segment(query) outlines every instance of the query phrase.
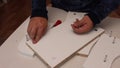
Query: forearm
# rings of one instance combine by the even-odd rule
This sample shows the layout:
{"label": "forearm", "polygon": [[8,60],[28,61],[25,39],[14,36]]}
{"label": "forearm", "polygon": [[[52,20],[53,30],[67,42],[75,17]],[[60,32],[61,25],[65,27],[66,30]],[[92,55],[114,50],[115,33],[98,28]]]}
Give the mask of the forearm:
{"label": "forearm", "polygon": [[94,24],[95,25],[100,23],[102,19],[103,20],[107,15],[108,17],[108,14],[118,7],[119,3],[118,4],[119,0],[101,0],[99,4],[92,9],[91,10],[87,15],[90,17]]}
{"label": "forearm", "polygon": [[46,5],[46,0],[32,0],[32,10],[31,17],[41,17],[48,18],[47,14]]}

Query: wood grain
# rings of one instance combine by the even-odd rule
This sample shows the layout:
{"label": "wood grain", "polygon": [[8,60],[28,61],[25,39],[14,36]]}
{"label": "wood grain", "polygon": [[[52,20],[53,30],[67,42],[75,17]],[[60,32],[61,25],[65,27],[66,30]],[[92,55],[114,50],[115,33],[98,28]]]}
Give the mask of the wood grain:
{"label": "wood grain", "polygon": [[31,0],[18,0],[20,1],[16,0],[8,0],[8,3],[3,5],[3,6],[0,7],[0,45],[13,33],[16,29],[17,28],[21,25],[19,24],[22,24],[23,21],[30,15],[31,11]]}

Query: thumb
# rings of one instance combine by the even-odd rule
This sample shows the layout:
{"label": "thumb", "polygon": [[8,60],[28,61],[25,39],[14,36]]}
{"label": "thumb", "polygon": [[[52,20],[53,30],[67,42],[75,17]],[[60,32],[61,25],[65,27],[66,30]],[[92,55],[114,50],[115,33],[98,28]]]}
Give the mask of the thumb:
{"label": "thumb", "polygon": [[83,26],[84,25],[83,20],[76,19],[76,20],[73,24],[74,27],[78,28]]}

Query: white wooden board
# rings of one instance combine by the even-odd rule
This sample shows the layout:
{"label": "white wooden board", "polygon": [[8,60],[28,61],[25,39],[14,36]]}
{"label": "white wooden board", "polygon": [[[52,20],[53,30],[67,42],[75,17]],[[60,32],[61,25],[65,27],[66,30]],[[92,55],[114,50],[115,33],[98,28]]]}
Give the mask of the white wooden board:
{"label": "white wooden board", "polygon": [[[65,19],[67,15],[67,12],[61,9],[56,8],[52,7],[47,7],[48,11],[48,18],[49,16],[48,23],[48,29],[52,29],[51,28],[55,23],[57,20],[61,20],[63,22]],[[19,53],[25,56],[32,57],[34,56],[34,52],[26,45],[26,38],[27,32],[26,35],[24,35],[23,39],[20,41],[18,47]],[[29,24],[29,19],[28,22]],[[27,29],[27,28],[26,27],[26,29]]]}
{"label": "white wooden board", "polygon": [[111,68],[112,63],[113,63],[116,58],[120,57],[120,40],[116,38],[116,39],[113,37],[109,37],[108,35],[104,34],[103,34],[99,40],[93,48],[84,65],[84,68]]}
{"label": "white wooden board", "polygon": [[80,55],[84,55],[88,56],[92,48],[92,46],[93,48],[95,44],[99,39],[99,37],[97,38],[91,42],[84,48],[77,53]]}
{"label": "white wooden board", "polygon": [[[51,29],[47,31],[46,35],[36,44],[33,44],[31,41],[27,42],[29,47],[36,53],[38,54],[36,55],[40,55],[38,56],[42,58],[40,59],[43,59],[45,63],[49,65],[49,67],[53,68],[55,67],[62,62],[67,58],[69,57],[80,49],[91,41],[99,35],[104,32],[104,30],[100,28],[96,28],[97,30],[98,31],[92,30],[91,32],[84,34],[79,35],[74,33],[72,30],[71,26],[70,26],[73,22],[73,20],[76,19],[76,15],[75,18],[73,15],[72,18],[70,17],[71,18],[58,26]],[[78,19],[79,18],[82,16],[78,15]],[[73,17],[74,19],[72,19]]]}

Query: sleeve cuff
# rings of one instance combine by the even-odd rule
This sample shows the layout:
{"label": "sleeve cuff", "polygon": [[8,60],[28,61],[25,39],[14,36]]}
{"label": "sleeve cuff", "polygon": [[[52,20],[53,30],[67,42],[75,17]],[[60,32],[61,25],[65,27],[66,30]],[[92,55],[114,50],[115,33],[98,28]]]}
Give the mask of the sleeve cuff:
{"label": "sleeve cuff", "polygon": [[47,12],[47,10],[42,10],[36,9],[38,10],[32,10],[31,18],[34,17],[43,17],[47,19],[48,19]]}
{"label": "sleeve cuff", "polygon": [[85,15],[88,15],[93,22],[94,27],[95,25],[100,23],[100,21],[97,16],[96,14],[92,13],[89,13]]}

